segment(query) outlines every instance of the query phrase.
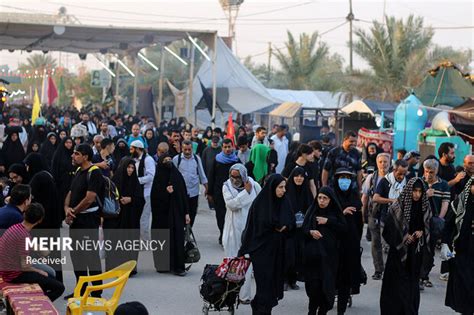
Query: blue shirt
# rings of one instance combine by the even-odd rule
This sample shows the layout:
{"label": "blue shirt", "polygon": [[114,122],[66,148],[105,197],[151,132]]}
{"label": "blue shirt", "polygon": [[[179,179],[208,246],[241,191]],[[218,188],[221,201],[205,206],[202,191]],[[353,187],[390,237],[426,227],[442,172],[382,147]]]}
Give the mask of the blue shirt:
{"label": "blue shirt", "polygon": [[13,205],[9,204],[8,204],[1,208],[0,209],[0,230],[5,230],[18,223],[21,223],[23,220],[23,214],[19,208]]}

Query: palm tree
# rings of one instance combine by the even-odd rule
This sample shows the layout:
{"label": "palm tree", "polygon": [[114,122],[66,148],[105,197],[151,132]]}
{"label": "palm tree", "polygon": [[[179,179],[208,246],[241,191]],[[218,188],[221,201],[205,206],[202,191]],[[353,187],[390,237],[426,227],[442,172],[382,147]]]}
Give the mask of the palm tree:
{"label": "palm tree", "polygon": [[55,68],[56,66],[56,61],[51,55],[39,53],[36,53],[27,58],[27,67],[34,70],[38,70]]}
{"label": "palm tree", "polygon": [[431,28],[427,28],[423,26],[423,18],[410,15],[405,21],[396,19],[393,17],[385,17],[385,24],[374,21],[369,33],[361,29],[356,29],[355,32],[357,39],[354,45],[354,51],[370,65],[372,71],[369,81],[364,74],[364,83],[370,82],[374,91],[378,93],[379,99],[386,100],[398,101],[406,95],[407,89],[417,82],[420,75],[424,75],[419,70],[419,66],[426,57],[434,33]]}
{"label": "palm tree", "polygon": [[292,33],[288,31],[288,40],[285,44],[287,52],[285,54],[281,49],[276,49],[275,56],[281,65],[283,74],[288,79],[288,88],[298,90],[311,88],[311,77],[324,59],[328,56],[328,47],[325,43],[321,42],[317,45],[318,34],[316,31],[311,35],[303,33],[299,36],[299,42],[296,41]]}

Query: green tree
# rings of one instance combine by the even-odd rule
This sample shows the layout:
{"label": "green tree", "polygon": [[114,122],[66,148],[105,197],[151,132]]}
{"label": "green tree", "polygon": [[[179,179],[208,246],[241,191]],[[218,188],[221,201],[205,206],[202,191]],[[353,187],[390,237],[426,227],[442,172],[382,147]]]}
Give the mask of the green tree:
{"label": "green tree", "polygon": [[281,71],[287,80],[288,88],[298,90],[311,88],[311,77],[322,63],[322,62],[327,56],[329,52],[328,46],[323,42],[318,43],[317,45],[318,35],[317,31],[310,35],[305,33],[300,34],[299,41],[296,41],[292,33],[287,31],[288,39],[285,45],[286,47],[286,53],[278,48],[274,54],[281,66]]}
{"label": "green tree", "polygon": [[357,89],[359,83],[369,84],[380,99],[398,101],[406,95],[410,83],[414,83],[414,74],[419,76],[420,74],[418,67],[413,67],[424,61],[434,33],[432,29],[428,28],[423,25],[423,18],[411,15],[404,21],[401,19],[398,20],[394,17],[385,16],[385,25],[375,21],[374,22],[369,32],[359,29],[355,29],[356,40],[354,44],[354,51],[370,65],[372,73],[361,73],[355,78],[350,78],[349,82],[353,88]]}

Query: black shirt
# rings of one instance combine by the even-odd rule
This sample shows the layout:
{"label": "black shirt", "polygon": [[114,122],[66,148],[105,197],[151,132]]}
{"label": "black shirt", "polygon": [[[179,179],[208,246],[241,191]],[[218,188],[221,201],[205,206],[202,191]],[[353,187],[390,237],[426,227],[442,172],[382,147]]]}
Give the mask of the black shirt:
{"label": "black shirt", "polygon": [[[388,198],[389,196],[390,188],[391,186],[389,181],[384,177],[380,181],[376,187],[375,192],[375,194],[381,195],[379,196],[383,198]],[[378,213],[378,219],[380,219],[384,220],[385,217],[388,211],[388,208],[390,204],[380,204],[380,210]]]}
{"label": "black shirt", "polygon": [[310,161],[309,163],[308,161],[304,166],[302,165],[300,165],[295,162],[289,162],[282,172],[281,175],[287,178],[288,178],[290,174],[293,170],[295,168],[298,166],[304,168],[304,170],[305,170],[309,180],[313,179],[313,172]]}
{"label": "black shirt", "polygon": [[[79,170],[76,174],[72,181],[70,191],[71,191],[70,204],[71,209],[75,207],[85,198],[87,191],[95,192],[99,198],[103,199],[103,193],[104,181],[100,169],[95,166],[94,165],[85,170]],[[88,207],[90,208],[98,206],[96,200]],[[96,168],[89,172],[89,169],[94,166]]]}
{"label": "black shirt", "polygon": [[448,182],[455,178],[456,174],[453,164],[444,165],[440,163],[439,166],[438,172],[438,176],[442,179]]}
{"label": "black shirt", "polygon": [[344,167],[355,173],[361,170],[361,156],[358,150],[354,148],[347,152],[341,147],[336,147],[330,150],[328,154],[324,164],[324,169],[329,172],[329,181],[332,181],[334,174],[338,168]]}

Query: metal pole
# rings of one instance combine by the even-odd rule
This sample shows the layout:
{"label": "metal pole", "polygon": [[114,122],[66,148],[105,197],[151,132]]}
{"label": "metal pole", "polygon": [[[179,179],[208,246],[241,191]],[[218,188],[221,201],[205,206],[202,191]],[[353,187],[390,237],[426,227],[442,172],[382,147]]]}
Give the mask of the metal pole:
{"label": "metal pole", "polygon": [[193,91],[193,87],[194,67],[195,51],[195,47],[191,42],[191,50],[189,75],[188,92],[188,106],[186,112],[186,116],[189,123],[192,119],[193,107],[192,97]]}
{"label": "metal pole", "polygon": [[271,67],[272,49],[272,44],[270,41],[268,44],[268,62],[267,73],[267,84],[270,81],[271,77]]}
{"label": "metal pole", "polygon": [[212,61],[212,73],[213,77],[212,92],[212,112],[211,125],[214,130],[215,126],[216,110],[217,101],[216,97],[217,97],[217,48],[217,33],[215,33],[214,36],[214,43]]}
{"label": "metal pole", "polygon": [[135,117],[137,110],[137,93],[138,75],[138,57],[136,56],[134,56],[134,71],[135,73],[133,91],[133,105],[132,112]]}
{"label": "metal pole", "polygon": [[350,66],[349,64],[351,75],[353,71],[353,25],[354,15],[352,9],[352,0],[349,0],[350,7],[350,11],[347,17],[346,18],[349,22],[350,29],[349,38],[350,58]]}
{"label": "metal pole", "polygon": [[119,64],[116,62],[115,61],[116,79],[115,97],[115,113],[118,114],[119,114],[119,85],[120,77]]}
{"label": "metal pole", "polygon": [[164,46],[163,44],[161,48],[160,67],[159,85],[158,98],[158,115],[157,122],[160,123],[162,118],[163,104],[163,89],[164,69],[164,61],[165,53]]}

